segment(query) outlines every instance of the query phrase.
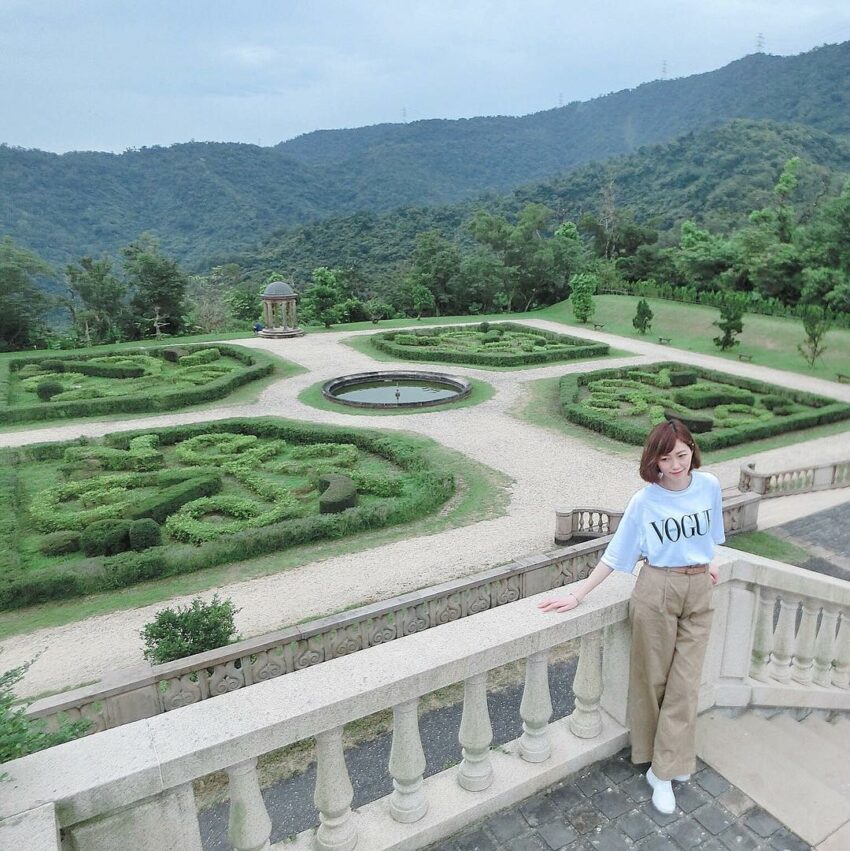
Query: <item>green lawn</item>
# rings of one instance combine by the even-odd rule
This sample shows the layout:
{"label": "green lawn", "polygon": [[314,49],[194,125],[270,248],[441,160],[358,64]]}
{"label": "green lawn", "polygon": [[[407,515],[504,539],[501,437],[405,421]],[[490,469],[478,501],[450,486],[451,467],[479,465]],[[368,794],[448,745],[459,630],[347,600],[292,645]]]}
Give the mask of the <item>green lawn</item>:
{"label": "green lawn", "polygon": [[[723,357],[737,362],[739,353],[751,355],[754,364],[835,381],[837,373],[850,374],[850,329],[832,329],[826,337],[827,351],[814,367],[809,367],[797,350],[797,345],[806,338],[800,320],[748,314],[743,317],[743,333],[739,336],[740,344],[730,352],[722,353],[711,340],[720,332],[711,324],[720,316],[716,308],[657,299],[647,299],[654,314],[651,333],[641,336],[631,325],[639,298],[635,296],[601,295],[593,297],[597,308],[592,321],[604,324],[604,331],[632,339],[656,343],[659,336],[670,337],[672,347],[692,352]],[[548,319],[570,326],[581,326],[573,317],[569,302],[560,303],[525,316]]]}
{"label": "green lawn", "polygon": [[797,546],[772,535],[769,531],[757,531],[736,534],[727,539],[727,547],[794,565],[801,565],[810,559],[811,555],[801,548]]}

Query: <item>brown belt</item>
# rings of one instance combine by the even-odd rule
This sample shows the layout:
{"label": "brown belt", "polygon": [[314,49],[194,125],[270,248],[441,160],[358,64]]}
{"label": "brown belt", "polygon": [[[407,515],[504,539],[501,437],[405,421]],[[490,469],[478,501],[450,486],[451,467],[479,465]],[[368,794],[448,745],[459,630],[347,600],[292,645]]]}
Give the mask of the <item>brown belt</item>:
{"label": "brown belt", "polygon": [[700,565],[680,566],[673,567],[649,565],[647,566],[660,570],[665,570],[680,574],[691,575],[704,573],[708,570],[709,564],[698,564]]}

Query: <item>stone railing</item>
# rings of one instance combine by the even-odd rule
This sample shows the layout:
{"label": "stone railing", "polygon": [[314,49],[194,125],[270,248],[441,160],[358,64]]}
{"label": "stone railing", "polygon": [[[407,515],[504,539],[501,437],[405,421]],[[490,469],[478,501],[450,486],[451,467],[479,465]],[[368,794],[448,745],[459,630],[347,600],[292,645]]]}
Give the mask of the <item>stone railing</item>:
{"label": "stone railing", "polygon": [[740,472],[739,491],[757,493],[763,497],[768,498],[850,486],[850,460],[774,472],[756,472],[754,463],[750,462],[742,466]]}
{"label": "stone railing", "polygon": [[[538,596],[518,601],[244,689],[7,763],[0,813],[0,847],[58,851],[62,846],[87,851],[127,848],[201,850],[192,782],[216,771],[227,771],[230,796],[229,842],[238,851],[268,848],[296,851],[364,848],[373,851],[422,848],[622,748],[627,743],[628,601],[634,577],[615,573],[576,609],[565,615],[545,615],[537,609]],[[775,705],[850,709],[850,692],[846,684],[850,590],[845,583],[762,559],[720,550],[720,581],[715,591],[715,616],[702,679],[699,709],[764,702],[759,667],[767,665],[777,684]],[[261,795],[256,765],[259,756],[309,738],[315,739],[317,766],[314,801],[319,812],[319,826],[270,846],[272,824]],[[393,739],[387,770],[392,779],[393,793],[351,812],[352,792],[342,746],[343,725],[385,709],[393,709]],[[458,734],[463,758],[459,765],[427,777],[418,723],[418,701],[424,694],[463,681],[464,703]],[[492,733],[487,708],[487,676],[492,669],[525,658],[526,666],[520,738],[491,750]],[[579,662],[573,685],[575,708],[569,717],[552,724],[547,661],[551,648],[580,638]],[[804,607],[799,626],[794,628],[796,606]],[[780,612],[774,628],[773,608],[779,599]],[[787,668],[794,687],[783,686]]]}
{"label": "stone railing", "polygon": [[[88,718],[92,734],[233,691],[500,606],[583,579],[597,563],[611,536],[606,536],[539,555],[526,557],[463,579],[437,585],[397,597],[169,663],[140,670],[117,671],[105,681],[38,700],[29,706],[27,715],[54,723],[60,718]],[[727,534],[757,529],[758,495],[724,496],[724,523]],[[615,527],[620,514],[582,510],[573,516],[604,514]]]}
{"label": "stone railing", "polygon": [[570,509],[557,509],[554,541],[557,546],[567,546],[574,538],[596,538],[613,535],[619,525],[624,512],[616,512],[605,509],[589,508],[572,508]]}

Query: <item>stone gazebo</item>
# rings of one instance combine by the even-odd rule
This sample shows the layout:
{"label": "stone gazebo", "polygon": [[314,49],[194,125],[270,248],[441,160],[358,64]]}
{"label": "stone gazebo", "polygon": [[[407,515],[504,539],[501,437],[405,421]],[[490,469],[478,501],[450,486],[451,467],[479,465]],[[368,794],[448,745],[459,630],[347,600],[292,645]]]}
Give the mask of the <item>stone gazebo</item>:
{"label": "stone gazebo", "polygon": [[259,331],[259,336],[274,338],[296,337],[304,334],[303,330],[298,327],[296,315],[296,302],[298,297],[290,285],[283,281],[274,281],[268,285],[260,297],[263,305],[263,329]]}

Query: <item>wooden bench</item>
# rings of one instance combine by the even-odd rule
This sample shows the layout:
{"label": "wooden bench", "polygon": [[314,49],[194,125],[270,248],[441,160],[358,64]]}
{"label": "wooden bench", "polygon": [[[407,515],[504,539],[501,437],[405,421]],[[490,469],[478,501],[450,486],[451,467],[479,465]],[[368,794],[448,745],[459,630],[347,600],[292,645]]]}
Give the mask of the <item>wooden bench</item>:
{"label": "wooden bench", "polygon": [[604,323],[593,323],[594,330],[600,331],[605,328],[604,327]]}
{"label": "wooden bench", "polygon": [[662,336],[659,336],[658,339],[659,344],[667,345],[671,343],[671,338]]}
{"label": "wooden bench", "polygon": [[837,373],[837,378],[838,382],[843,383],[850,383],[850,375],[842,373]]}
{"label": "wooden bench", "polygon": [[741,361],[750,362],[752,362],[753,356],[750,354],[739,353],[737,358]]}

